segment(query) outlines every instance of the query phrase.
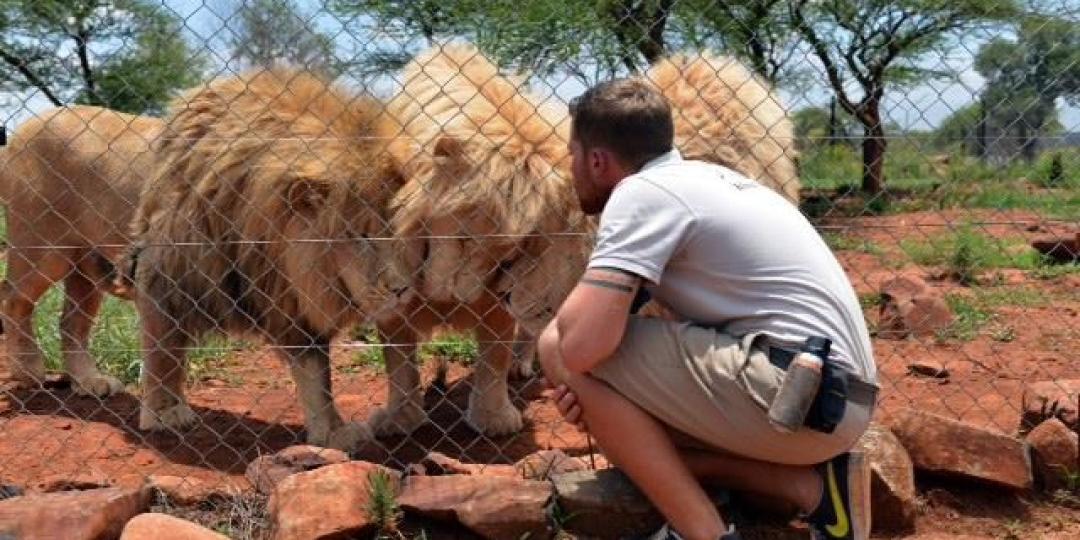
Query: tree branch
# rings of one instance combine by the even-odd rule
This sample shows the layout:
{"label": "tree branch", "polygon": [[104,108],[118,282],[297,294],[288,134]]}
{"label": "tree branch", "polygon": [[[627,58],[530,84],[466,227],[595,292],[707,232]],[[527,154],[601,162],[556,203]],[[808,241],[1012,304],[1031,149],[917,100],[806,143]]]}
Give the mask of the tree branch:
{"label": "tree branch", "polygon": [[88,45],[89,35],[80,22],[76,34],[71,37],[75,38],[77,54],[79,58],[81,70],[86,92],[92,102],[100,105],[104,105],[97,93],[94,75],[89,62],[88,51]]}
{"label": "tree branch", "polygon": [[802,11],[808,0],[797,0],[789,4],[789,12],[796,30],[806,39],[823,65],[830,83],[839,102],[850,114],[856,114],[856,107],[849,98],[843,87],[843,83],[839,71],[830,55],[826,45],[807,22]]}
{"label": "tree branch", "polygon": [[34,71],[30,69],[26,62],[0,46],[0,58],[13,67],[33,86],[42,92],[50,101],[54,106],[62,106],[63,104],[47,85]]}

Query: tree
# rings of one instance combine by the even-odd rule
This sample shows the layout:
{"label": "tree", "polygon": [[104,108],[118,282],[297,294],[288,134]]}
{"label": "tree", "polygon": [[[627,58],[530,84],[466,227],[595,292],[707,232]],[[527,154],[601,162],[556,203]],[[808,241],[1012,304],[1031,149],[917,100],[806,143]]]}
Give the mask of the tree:
{"label": "tree", "polygon": [[174,90],[194,84],[201,77],[202,58],[191,50],[181,35],[181,22],[153,0],[0,0],[0,89],[17,92],[36,90],[56,106],[72,102],[99,105],[134,113],[160,112]]}
{"label": "tree", "polygon": [[396,39],[386,40],[389,47],[368,51],[365,74],[391,71],[403,65],[412,54],[406,50],[414,37],[423,37],[427,46],[441,39],[464,38],[503,64],[543,75],[564,71],[588,84],[602,78],[642,71],[662,56],[685,47],[724,49],[748,63],[756,73],[773,83],[786,74],[794,53],[794,41],[781,0],[751,0],[733,3],[710,0],[595,0],[591,2],[567,2],[560,0],[333,0],[330,5],[334,12],[357,23],[372,19],[373,25]]}
{"label": "tree", "polygon": [[[824,70],[829,84],[842,108],[857,119],[864,129],[862,190],[872,193],[882,192],[885,187],[883,161],[887,147],[885,129],[881,117],[881,105],[887,87],[912,83],[933,73],[913,66],[917,60],[947,38],[978,22],[1001,19],[1016,12],[1009,0],[955,0],[947,3],[937,0],[793,0],[789,7],[793,26],[806,41]],[[852,78],[863,93],[861,97],[852,97],[847,84]]]}
{"label": "tree", "polygon": [[680,20],[684,21],[681,29],[688,34],[687,41],[696,45],[707,47],[716,46],[728,51],[748,63],[754,72],[774,84],[798,75],[798,70],[792,70],[792,60],[798,52],[798,36],[793,32],[786,0],[743,0],[739,1],[723,0],[681,0],[677,7]]}
{"label": "tree", "polygon": [[834,119],[830,109],[822,107],[807,107],[796,111],[792,114],[797,148],[801,151],[810,150],[823,144],[833,145],[840,144],[849,144],[851,139],[858,130],[858,123],[843,111],[839,111]]}
{"label": "tree", "polygon": [[981,99],[988,122],[1018,137],[1020,154],[1029,162],[1036,158],[1039,137],[1055,128],[1057,116],[1056,101],[1060,98],[1075,104],[1080,102],[1080,38],[1074,22],[1044,15],[1029,15],[1021,21],[1016,41],[997,38],[983,46],[976,57],[976,70],[988,80]]}
{"label": "tree", "polygon": [[341,64],[335,59],[333,39],[317,30],[311,17],[301,12],[293,0],[227,0],[234,8],[233,21],[228,24],[226,44],[231,50],[232,59],[245,68],[256,67],[268,68],[283,63],[292,64],[326,74],[336,74]]}

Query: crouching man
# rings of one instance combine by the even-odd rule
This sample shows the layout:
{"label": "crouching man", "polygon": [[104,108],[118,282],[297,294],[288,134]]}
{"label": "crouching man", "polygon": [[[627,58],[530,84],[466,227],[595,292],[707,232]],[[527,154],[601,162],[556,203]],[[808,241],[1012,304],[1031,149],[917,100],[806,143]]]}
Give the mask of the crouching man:
{"label": "crouching man", "polygon": [[[539,339],[538,352],[553,399],[566,420],[588,430],[610,461],[625,472],[669,521],[653,538],[708,540],[739,538],[708,498],[700,482],[779,497],[798,505],[815,538],[867,539],[869,530],[869,471],[859,456],[848,451],[869,425],[876,395],[876,373],[868,332],[853,288],[829,249],[798,209],[774,192],[724,167],[683,159],[674,147],[670,105],[642,80],[622,79],[596,85],[571,103],[574,184],[583,211],[601,216],[598,238],[585,274]],[[769,422],[768,410],[794,357],[809,337],[827,338],[832,344],[826,362],[847,387],[832,404],[834,427],[799,425],[792,432],[782,431]],[[642,286],[676,318],[644,318],[631,313]]]}

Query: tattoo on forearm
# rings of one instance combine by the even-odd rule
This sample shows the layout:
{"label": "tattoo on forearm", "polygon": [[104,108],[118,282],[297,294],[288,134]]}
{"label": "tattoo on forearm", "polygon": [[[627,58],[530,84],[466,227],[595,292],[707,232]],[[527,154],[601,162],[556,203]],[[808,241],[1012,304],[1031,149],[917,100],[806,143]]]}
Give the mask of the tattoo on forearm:
{"label": "tattoo on forearm", "polygon": [[627,293],[631,293],[634,291],[633,287],[627,285],[606,280],[591,278],[584,278],[580,281],[583,283],[595,286],[607,288]]}

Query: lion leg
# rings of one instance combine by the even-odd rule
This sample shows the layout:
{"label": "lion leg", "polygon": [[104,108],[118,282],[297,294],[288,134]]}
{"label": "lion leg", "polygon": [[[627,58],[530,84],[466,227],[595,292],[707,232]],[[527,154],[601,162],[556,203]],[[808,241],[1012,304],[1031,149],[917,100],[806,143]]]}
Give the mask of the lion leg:
{"label": "lion leg", "polygon": [[186,401],[184,392],[186,353],[184,349],[190,341],[185,333],[168,314],[158,308],[154,300],[141,297],[137,302],[141,319],[144,362],[141,376],[142,398],[139,422],[139,428],[143,430],[180,430],[190,427],[199,420]]}
{"label": "lion leg", "polygon": [[[371,414],[368,422],[376,436],[380,436],[410,433],[427,420],[427,415],[423,407],[423,398],[419,372],[415,356],[417,351],[418,332],[405,319],[398,319],[392,322],[382,323],[378,326],[383,342],[392,345],[384,349],[384,356],[388,377],[388,403]],[[424,325],[419,316],[415,323]]]}
{"label": "lion leg", "polygon": [[[53,284],[61,279],[71,266],[64,256],[56,251],[36,250],[27,253],[20,249],[14,248],[9,251],[3,303],[4,328],[7,335],[7,350],[14,381],[19,387],[36,388],[42,385],[46,374],[45,357],[36,339],[33,319],[37,303]],[[34,260],[29,259],[29,255],[34,255]]]}
{"label": "lion leg", "polygon": [[288,347],[288,359],[291,372],[297,387],[302,407],[304,411],[308,443],[313,445],[344,450],[350,450],[362,443],[372,439],[371,433],[367,426],[357,423],[344,423],[333,401],[331,386],[331,378],[329,348],[328,343],[309,347]]}
{"label": "lion leg", "polygon": [[486,435],[493,436],[505,435],[519,431],[523,424],[521,413],[510,401],[507,379],[511,363],[511,352],[506,343],[513,338],[515,324],[510,314],[500,307],[488,311],[477,328],[476,335],[479,345],[479,360],[474,368],[472,389],[470,395],[466,420],[476,430]]}
{"label": "lion leg", "polygon": [[94,282],[79,272],[72,272],[65,280],[65,301],[60,324],[63,355],[66,372],[71,376],[76,392],[81,395],[104,397],[123,391],[123,384],[114,377],[101,373],[89,351],[89,340],[93,322],[100,309],[103,293]]}

